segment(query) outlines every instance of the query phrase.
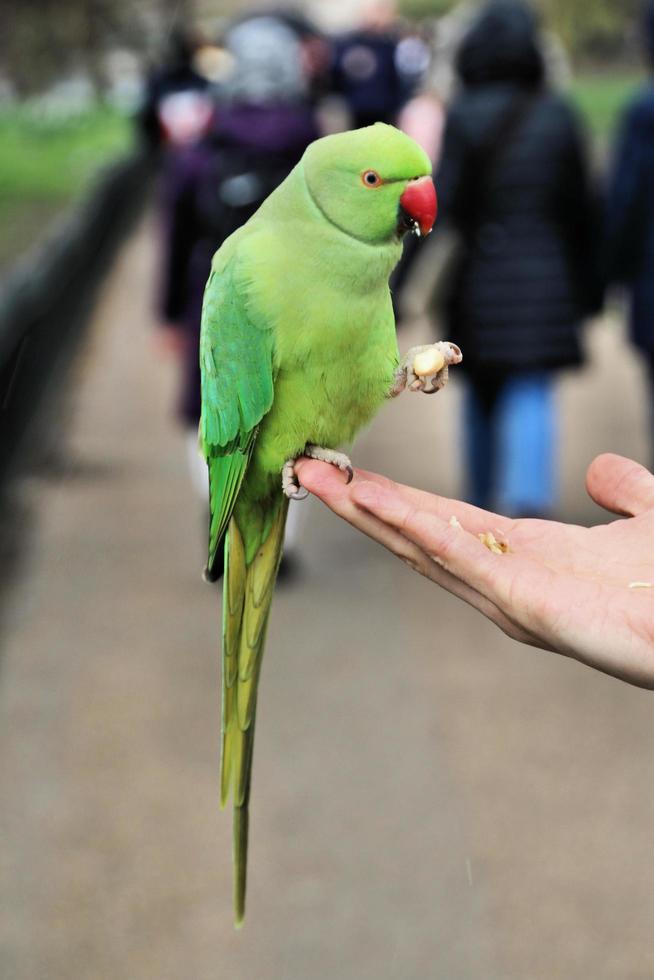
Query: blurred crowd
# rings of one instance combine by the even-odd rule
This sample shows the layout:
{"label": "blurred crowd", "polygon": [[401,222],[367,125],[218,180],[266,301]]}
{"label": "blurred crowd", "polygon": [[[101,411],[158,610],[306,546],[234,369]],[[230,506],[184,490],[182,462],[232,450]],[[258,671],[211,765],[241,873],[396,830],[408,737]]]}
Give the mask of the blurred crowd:
{"label": "blurred crowd", "polygon": [[[389,3],[370,6],[356,30],[330,37],[304,16],[283,10],[251,13],[233,20],[217,39],[204,37],[190,29],[173,34],[166,60],[150,78],[140,124],[146,139],[164,150],[161,202],[162,249],[158,310],[161,346],[180,357],[179,421],[188,429],[189,463],[198,492],[206,495],[206,478],[195,440],[200,406],[198,347],[202,295],[213,253],[256,209],[293,168],[311,141],[330,131],[384,122],[397,125],[423,145],[433,160],[440,217],[428,248],[434,269],[428,306],[439,336],[458,343],[464,351],[465,496],[474,503],[517,516],[554,514],[557,503],[557,442],[556,377],[562,369],[579,367],[584,361],[583,323],[602,309],[609,285],[622,282],[630,289],[632,338],[646,359],[651,381],[652,425],[654,431],[654,88],[647,86],[628,109],[606,174],[593,174],[584,130],[560,84],[560,59],[552,58],[531,7],[519,0],[494,0],[457,20],[453,43],[444,47],[397,17]],[[417,251],[412,238],[391,284],[400,324]],[[643,20],[648,55],[654,61],[654,6],[651,1]]]}

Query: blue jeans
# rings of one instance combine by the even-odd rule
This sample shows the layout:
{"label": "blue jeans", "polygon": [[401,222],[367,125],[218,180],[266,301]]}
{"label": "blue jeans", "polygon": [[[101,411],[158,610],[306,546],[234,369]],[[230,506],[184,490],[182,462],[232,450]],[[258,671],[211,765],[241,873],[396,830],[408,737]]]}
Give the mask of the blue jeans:
{"label": "blue jeans", "polygon": [[554,381],[550,372],[526,372],[501,379],[468,382],[464,406],[467,499],[478,506],[511,515],[548,514],[552,511],[556,497],[555,452]]}

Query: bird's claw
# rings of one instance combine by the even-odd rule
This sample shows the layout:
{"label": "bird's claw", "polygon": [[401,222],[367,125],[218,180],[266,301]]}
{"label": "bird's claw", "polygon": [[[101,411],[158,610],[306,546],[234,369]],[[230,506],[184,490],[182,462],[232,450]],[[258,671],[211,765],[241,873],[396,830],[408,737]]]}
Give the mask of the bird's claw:
{"label": "bird's claw", "polygon": [[295,459],[288,459],[285,463],[282,469],[282,488],[283,492],[289,500],[301,500],[306,499],[309,495],[309,491],[300,485],[294,467]]}
{"label": "bird's claw", "polygon": [[345,454],[336,450],[331,449],[312,444],[308,444],[305,448],[305,455],[310,458],[316,459],[336,466],[343,472],[347,474],[347,484],[352,482],[354,475],[354,471],[349,457]]}
{"label": "bird's claw", "polygon": [[[395,374],[393,386],[390,393],[391,397],[395,397],[405,389],[414,392],[420,391],[425,394],[433,394],[440,390],[447,383],[449,372],[449,366],[460,363],[462,359],[462,353],[458,346],[449,342],[439,342],[435,344],[411,347],[402,360]],[[435,369],[426,373],[416,373],[416,358],[426,359],[428,364],[431,354],[435,363]]]}
{"label": "bird's claw", "polygon": [[415,392],[415,391],[419,391],[425,394],[432,394],[437,392],[443,387],[447,380],[447,377],[443,378],[438,383],[436,380],[436,375],[431,375],[426,377],[420,378],[408,386],[408,390]]}
{"label": "bird's claw", "polygon": [[[347,484],[352,482],[354,475],[354,470],[348,456],[338,451],[308,443],[302,455],[334,465],[347,475]],[[282,488],[285,495],[292,500],[304,500],[310,492],[300,485],[294,468],[295,458],[286,461],[282,469]]]}

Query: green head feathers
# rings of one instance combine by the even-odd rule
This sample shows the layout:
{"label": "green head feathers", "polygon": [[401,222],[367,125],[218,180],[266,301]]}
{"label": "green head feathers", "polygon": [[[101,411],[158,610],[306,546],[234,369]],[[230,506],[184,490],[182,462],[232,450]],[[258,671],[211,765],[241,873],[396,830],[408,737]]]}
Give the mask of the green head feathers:
{"label": "green head feathers", "polygon": [[397,233],[400,198],[410,180],[431,174],[431,163],[426,153],[416,142],[393,126],[378,123],[372,126],[328,136],[313,142],[304,154],[302,164],[307,185],[312,198],[325,217],[344,232],[372,244],[389,240]]}

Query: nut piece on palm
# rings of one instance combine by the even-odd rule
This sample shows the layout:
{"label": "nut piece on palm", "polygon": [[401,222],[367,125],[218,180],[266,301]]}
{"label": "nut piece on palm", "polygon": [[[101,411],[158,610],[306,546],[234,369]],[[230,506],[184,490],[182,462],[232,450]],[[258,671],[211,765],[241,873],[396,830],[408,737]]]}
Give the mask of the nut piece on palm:
{"label": "nut piece on palm", "polygon": [[438,391],[447,383],[449,365],[461,363],[462,354],[457,345],[447,342],[440,342],[430,345],[422,345],[411,348],[404,357],[395,374],[394,381],[390,394],[394,397],[406,389],[410,391],[420,391],[426,394],[432,394]]}

